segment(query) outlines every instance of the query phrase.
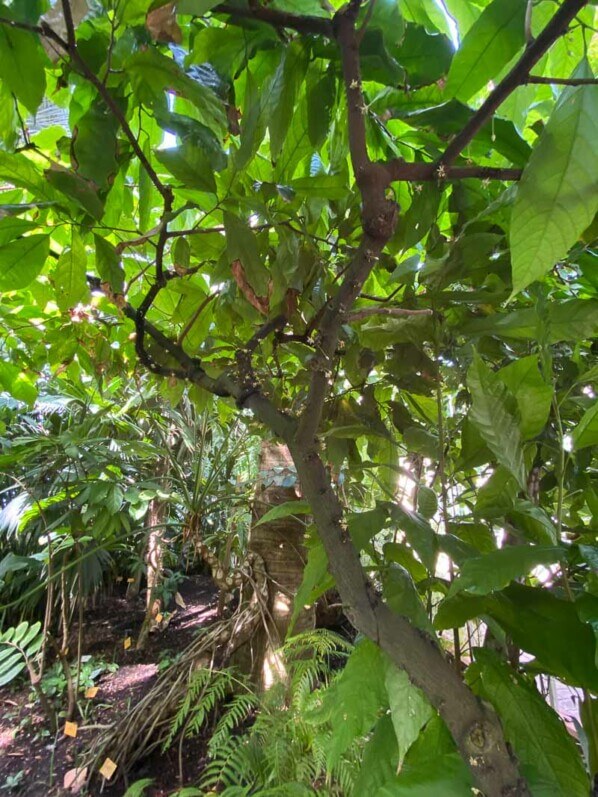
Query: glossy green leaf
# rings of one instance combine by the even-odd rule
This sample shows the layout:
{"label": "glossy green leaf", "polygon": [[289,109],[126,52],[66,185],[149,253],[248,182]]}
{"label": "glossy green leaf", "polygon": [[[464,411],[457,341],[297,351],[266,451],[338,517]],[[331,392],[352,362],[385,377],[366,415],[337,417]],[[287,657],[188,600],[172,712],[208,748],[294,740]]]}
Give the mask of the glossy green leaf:
{"label": "glossy green leaf", "polygon": [[336,97],[336,76],[330,67],[323,75],[317,75],[313,69],[308,72],[307,85],[307,111],[308,133],[310,142],[317,150],[325,140],[330,124],[332,110]]}
{"label": "glossy green leaf", "polygon": [[478,648],[475,653],[475,663],[468,671],[468,680],[482,697],[492,703],[502,721],[506,737],[522,767],[534,797],[587,797],[589,784],[573,738],[567,731],[559,716],[550,708],[544,698],[527,682],[503,662],[492,651]]}
{"label": "glossy green leaf", "polygon": [[48,235],[34,234],[11,242],[0,247],[0,290],[6,291],[15,290],[26,287],[42,270],[49,252],[50,239]]}
{"label": "glossy green leaf", "polygon": [[523,46],[525,41],[524,23],[526,4],[525,0],[493,0],[470,27],[454,57],[448,76],[446,90],[449,96],[454,96],[463,101],[467,101],[499,74],[502,69]]}
{"label": "glossy green leaf", "polygon": [[458,578],[453,581],[447,597],[451,597],[464,590],[477,595],[484,595],[501,589],[507,586],[510,582],[525,576],[535,567],[539,565],[547,566],[561,560],[563,556],[563,551],[555,547],[519,545],[505,547],[480,556],[468,559],[460,566]]}
{"label": "glossy green leaf", "polygon": [[[535,147],[521,178],[512,215],[510,234],[514,294],[522,290],[535,280],[540,279],[561,260],[591,222],[598,210],[598,193],[596,189],[596,176],[598,172],[598,153],[594,144],[598,137],[598,85],[585,85],[565,88]],[[592,77],[591,72],[586,62],[574,72],[574,77]]]}
{"label": "glossy green leaf", "polygon": [[201,122],[215,131],[223,131],[227,125],[224,104],[213,91],[192,78],[181,69],[174,60],[160,53],[157,49],[150,47],[133,54],[127,62],[126,68],[135,92],[141,101],[163,112],[167,110],[166,93],[170,91],[176,91],[192,102],[197,110]]}
{"label": "glossy green leaf", "polygon": [[512,583],[507,589],[486,598],[486,612],[494,618],[511,636],[516,645],[536,657],[542,671],[554,674],[571,685],[585,687],[595,692],[598,688],[598,671],[595,660],[596,642],[591,626],[581,621],[575,603],[555,597],[547,589]]}
{"label": "glossy green leaf", "polygon": [[371,510],[349,513],[347,522],[352,541],[358,550],[364,549],[373,537],[380,532],[386,523],[387,512],[381,505]]}
{"label": "glossy green leaf", "polygon": [[290,182],[290,186],[297,194],[309,197],[317,197],[329,199],[342,199],[348,196],[350,192],[345,175],[339,175],[318,174],[312,177],[306,177],[298,178]]}
{"label": "glossy green leaf", "polygon": [[[119,127],[118,121],[102,101],[96,99],[85,113],[77,121],[73,128],[71,144],[71,160],[74,170],[84,178],[92,181],[101,189],[106,188],[113,180],[118,170],[117,153],[117,134]],[[101,140],[101,146],[97,145]]]}
{"label": "glossy green leaf", "polygon": [[468,373],[468,387],[472,397],[472,406],[469,413],[469,418],[477,427],[489,448],[493,452],[499,463],[509,470],[523,489],[526,482],[518,414],[516,405],[512,395],[505,386],[476,353]]}

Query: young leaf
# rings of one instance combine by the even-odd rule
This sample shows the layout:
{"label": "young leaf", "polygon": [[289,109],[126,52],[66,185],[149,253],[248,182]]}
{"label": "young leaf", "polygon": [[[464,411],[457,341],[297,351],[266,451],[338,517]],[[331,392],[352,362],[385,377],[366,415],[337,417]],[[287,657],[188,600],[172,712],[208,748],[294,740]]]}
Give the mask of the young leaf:
{"label": "young leaf", "polygon": [[519,761],[528,780],[532,794],[547,797],[587,797],[589,785],[574,739],[566,730],[561,720],[529,682],[500,660],[496,654],[490,650],[478,648],[475,652],[475,663],[467,672],[468,681],[482,697],[493,704],[502,721],[506,737]]}
{"label": "young leaf", "polygon": [[[513,294],[522,290],[534,281],[544,276],[568,251],[590,224],[598,210],[598,192],[595,185],[598,172],[598,152],[595,143],[598,139],[598,85],[582,85],[565,88],[541,135],[523,172],[512,213],[510,237],[513,277]],[[585,60],[572,76],[581,78],[593,77]]]}
{"label": "young leaf", "polygon": [[501,464],[511,472],[523,490],[526,483],[519,422],[515,400],[506,387],[476,353],[468,373],[467,382],[472,398],[472,405],[468,416],[477,427],[488,446]]}
{"label": "young leaf", "polygon": [[447,80],[446,93],[466,102],[496,76],[525,43],[525,29],[524,24],[526,4],[525,0],[494,0],[484,10],[468,31],[454,56]]}

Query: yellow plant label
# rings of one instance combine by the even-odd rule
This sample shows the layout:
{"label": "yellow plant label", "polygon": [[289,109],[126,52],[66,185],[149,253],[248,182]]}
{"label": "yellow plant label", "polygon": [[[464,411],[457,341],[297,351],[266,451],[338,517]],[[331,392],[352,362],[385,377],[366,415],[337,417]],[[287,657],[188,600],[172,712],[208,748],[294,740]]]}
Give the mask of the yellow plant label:
{"label": "yellow plant label", "polygon": [[158,613],[155,618],[156,623],[161,623],[163,619],[163,615],[160,613]]}
{"label": "yellow plant label", "polygon": [[135,582],[135,578],[131,577],[130,576],[127,580],[127,583],[133,583]]}
{"label": "yellow plant label", "polygon": [[110,780],[117,768],[117,764],[109,758],[107,757],[99,771],[102,776],[107,780]]}
{"label": "yellow plant label", "polygon": [[132,643],[131,637],[126,637],[124,640],[123,646],[125,650],[131,649]]}
{"label": "yellow plant label", "polygon": [[78,724],[74,722],[66,721],[64,727],[64,733],[65,735],[73,738],[77,736]]}
{"label": "yellow plant label", "polygon": [[85,698],[89,699],[93,699],[97,694],[99,690],[99,688],[95,686],[94,687],[90,687],[86,689],[85,694]]}

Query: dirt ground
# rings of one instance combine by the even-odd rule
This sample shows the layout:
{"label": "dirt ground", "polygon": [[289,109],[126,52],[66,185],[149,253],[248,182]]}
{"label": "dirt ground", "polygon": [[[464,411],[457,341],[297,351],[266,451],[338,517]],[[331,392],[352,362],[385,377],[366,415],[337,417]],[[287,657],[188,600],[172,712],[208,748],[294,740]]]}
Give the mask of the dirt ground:
{"label": "dirt ground", "polygon": [[[85,616],[82,654],[119,664],[118,671],[101,675],[97,682],[98,692],[86,709],[86,718],[78,717],[79,727],[76,738],[69,738],[62,733],[63,723],[56,739],[51,738],[45,728],[43,717],[32,699],[29,687],[22,684],[0,689],[0,794],[33,797],[71,797],[73,792],[63,788],[65,772],[78,766],[82,753],[102,727],[110,724],[120,717],[148,691],[157,676],[159,663],[165,656],[171,659],[191,642],[199,629],[213,621],[216,615],[217,594],[211,579],[206,576],[190,576],[179,589],[187,608],[178,607],[167,628],[150,636],[147,648],[142,651],[124,650],[123,641],[129,634],[134,641],[143,621],[144,610],[141,598],[133,605],[125,600],[123,584],[122,594],[105,598],[99,607],[88,611]],[[154,782],[144,794],[148,797],[165,797],[183,786],[195,783],[205,764],[205,746],[202,738],[186,740],[183,750],[183,783],[179,781],[178,745],[164,755],[157,752],[130,776],[129,783],[141,778],[152,778]],[[122,797],[126,791],[126,783],[98,783],[79,791],[79,795]]]}

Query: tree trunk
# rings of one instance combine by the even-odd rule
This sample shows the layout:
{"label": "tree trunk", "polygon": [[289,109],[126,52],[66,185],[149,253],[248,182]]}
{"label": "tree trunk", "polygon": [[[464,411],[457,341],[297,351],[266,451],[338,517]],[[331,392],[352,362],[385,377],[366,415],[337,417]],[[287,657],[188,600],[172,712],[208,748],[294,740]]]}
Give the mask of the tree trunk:
{"label": "tree trunk", "polygon": [[[294,598],[302,580],[306,557],[304,545],[304,524],[292,515],[257,526],[257,521],[275,506],[298,499],[299,491],[296,471],[290,454],[286,445],[265,440],[261,446],[259,474],[254,505],[254,524],[250,534],[249,549],[263,557],[269,581],[268,605],[263,607],[263,622],[248,644],[240,652],[238,661],[245,671],[249,671],[254,682],[262,689],[267,689],[277,680],[286,678],[284,664],[277,652],[288,631],[294,607]],[[292,632],[296,633],[315,627],[315,608],[301,610]]]}
{"label": "tree trunk", "polygon": [[157,498],[153,498],[150,503],[148,513],[148,526],[149,530],[146,556],[147,576],[146,611],[143,624],[138,637],[136,648],[141,650],[146,644],[151,624],[162,611],[162,600],[156,595],[162,579],[163,559],[163,537],[165,528],[164,523],[167,505]]}

